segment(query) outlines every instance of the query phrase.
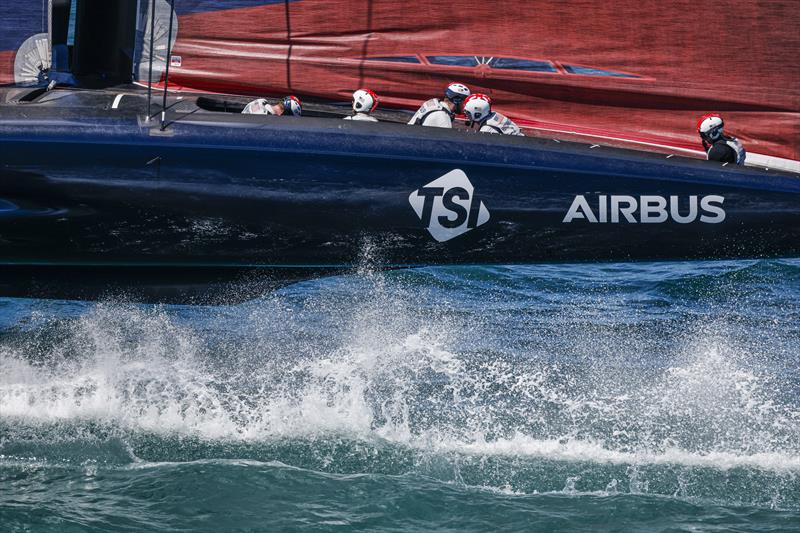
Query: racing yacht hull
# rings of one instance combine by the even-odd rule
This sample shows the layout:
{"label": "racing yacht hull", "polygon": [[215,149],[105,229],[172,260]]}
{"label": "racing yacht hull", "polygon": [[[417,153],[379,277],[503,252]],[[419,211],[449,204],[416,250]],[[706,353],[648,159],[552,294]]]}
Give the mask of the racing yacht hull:
{"label": "racing yacht hull", "polygon": [[187,104],[165,131],[135,112],[55,111],[53,107],[0,109],[0,295],[89,298],[122,293],[141,300],[192,301],[246,282],[261,288],[351,269],[365,261],[377,269],[433,265],[693,259],[800,256],[800,178],[790,174],[547,139],[514,138],[384,123],[370,124],[323,118],[258,117],[199,112]]}

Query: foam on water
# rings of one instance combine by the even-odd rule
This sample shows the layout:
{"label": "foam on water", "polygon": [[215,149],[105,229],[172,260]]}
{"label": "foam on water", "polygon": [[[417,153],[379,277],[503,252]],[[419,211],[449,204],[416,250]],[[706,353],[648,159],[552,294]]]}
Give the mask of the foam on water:
{"label": "foam on water", "polygon": [[[470,308],[467,297],[453,305],[434,285],[420,285],[415,279],[369,275],[327,281],[311,289],[298,287],[244,306],[191,309],[98,304],[69,317],[40,316],[14,327],[0,347],[0,430],[0,463],[40,454],[59,460],[52,447],[69,443],[122,442],[132,461],[170,461],[170,446],[192,441],[199,449],[225,445],[240,457],[291,462],[290,448],[347,442],[347,468],[334,455],[308,464],[327,472],[370,472],[375,463],[367,455],[384,456],[411,471],[500,490],[529,492],[547,491],[550,484],[536,481],[536,468],[551,468],[567,492],[601,490],[605,487],[627,491],[672,494],[680,484],[707,484],[693,493],[714,493],[714,483],[733,485],[743,476],[743,492],[755,479],[766,493],[779,493],[777,506],[800,508],[800,404],[770,361],[770,346],[739,345],[729,323],[707,316],[681,322],[658,319],[635,326],[662,340],[666,351],[656,354],[630,340],[641,335],[623,323],[618,352],[608,343],[592,341],[598,331],[558,325],[577,320],[572,308],[554,312],[550,307],[528,322],[508,324],[508,314],[525,314],[526,306],[486,293]],[[566,337],[577,352],[539,356],[564,346]],[[436,461],[446,462],[447,475],[436,475]],[[97,450],[91,446],[77,456],[88,460]],[[161,445],[140,445],[144,438],[160,440]],[[608,299],[608,294],[598,290],[596,300]],[[397,455],[413,457],[404,464]],[[753,501],[765,503],[761,493]]]}

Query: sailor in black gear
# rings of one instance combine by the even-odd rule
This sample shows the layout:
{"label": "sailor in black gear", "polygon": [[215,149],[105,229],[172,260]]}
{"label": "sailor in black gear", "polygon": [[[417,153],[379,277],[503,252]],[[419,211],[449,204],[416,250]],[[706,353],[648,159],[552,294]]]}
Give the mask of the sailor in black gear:
{"label": "sailor in black gear", "polygon": [[742,144],[737,138],[730,136],[726,136],[723,131],[724,123],[723,119],[717,114],[707,114],[700,118],[698,122],[698,132],[701,138],[704,149],[706,151],[708,160],[726,163],[733,163],[739,165],[743,165],[746,158],[746,152]]}

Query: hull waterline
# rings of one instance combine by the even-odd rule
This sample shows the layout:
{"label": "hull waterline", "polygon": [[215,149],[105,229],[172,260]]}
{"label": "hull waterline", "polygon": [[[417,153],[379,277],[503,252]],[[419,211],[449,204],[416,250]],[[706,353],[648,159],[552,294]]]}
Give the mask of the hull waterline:
{"label": "hull waterline", "polygon": [[96,297],[102,292],[127,291],[145,298],[181,301],[242,280],[266,279],[270,286],[353,268],[366,259],[378,269],[434,265],[800,256],[800,179],[793,175],[758,169],[725,167],[709,162],[549,140],[482,135],[393,124],[364,124],[326,118],[257,117],[204,112],[184,101],[171,110],[174,119],[165,131],[145,122],[135,109],[98,113],[83,109],[28,106],[1,114],[0,222],[1,292],[13,296]]}

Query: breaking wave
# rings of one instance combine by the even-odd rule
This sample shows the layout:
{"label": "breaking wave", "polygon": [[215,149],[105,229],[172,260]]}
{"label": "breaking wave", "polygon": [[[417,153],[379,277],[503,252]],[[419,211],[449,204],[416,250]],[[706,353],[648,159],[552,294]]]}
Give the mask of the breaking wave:
{"label": "breaking wave", "polygon": [[330,475],[412,475],[513,494],[646,494],[800,510],[800,407],[797,369],[800,341],[790,293],[785,309],[774,299],[765,304],[751,279],[742,293],[736,285],[745,276],[765,284],[774,276],[790,280],[789,290],[797,290],[800,267],[788,261],[732,267],[715,263],[708,266],[642,266],[628,276],[621,266],[459,269],[442,269],[336,278],[296,286],[239,307],[142,307],[118,304],[52,304],[43,311],[28,301],[6,301],[7,316],[15,317],[0,338],[0,469],[28,463],[56,467],[83,465],[111,469],[154,468],[186,462],[229,461],[284,465]]}

